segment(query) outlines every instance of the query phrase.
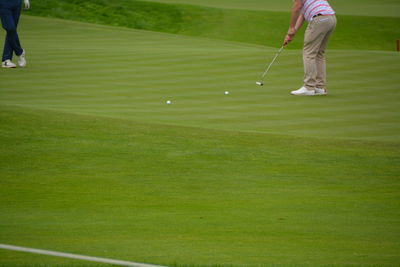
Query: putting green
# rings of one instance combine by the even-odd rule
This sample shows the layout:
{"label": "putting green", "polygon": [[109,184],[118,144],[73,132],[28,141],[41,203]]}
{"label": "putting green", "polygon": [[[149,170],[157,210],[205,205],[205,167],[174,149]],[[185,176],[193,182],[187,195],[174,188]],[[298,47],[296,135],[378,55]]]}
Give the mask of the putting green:
{"label": "putting green", "polygon": [[[24,36],[30,65],[26,70],[2,71],[2,87],[0,103],[20,105],[43,109],[64,111],[79,114],[92,114],[148,122],[216,129],[245,131],[331,138],[347,138],[367,140],[398,141],[400,124],[398,109],[399,96],[398,85],[400,81],[397,71],[400,67],[399,54],[395,52],[342,51],[328,51],[328,61],[329,97],[299,98],[289,96],[289,92],[302,86],[302,70],[301,55],[299,51],[284,51],[270,72],[263,88],[254,85],[277,50],[243,44],[185,37],[143,31],[127,30],[64,21],[25,17],[25,25],[20,36]],[[34,38],[40,31],[42,38]],[[224,91],[230,91],[231,95],[225,96]],[[164,104],[171,99],[172,105]]]}
{"label": "putting green", "polygon": [[[177,266],[212,266],[216,265],[251,266],[278,264],[394,265],[399,262],[399,108],[399,54],[394,52],[329,50],[329,97],[292,97],[288,93],[302,84],[301,51],[284,51],[262,87],[254,85],[277,49],[259,46],[73,22],[23,16],[20,34],[27,49],[28,68],[0,71],[0,178],[0,243],[127,260]],[[6,266],[63,265],[87,266],[75,261],[0,250],[0,264]]]}

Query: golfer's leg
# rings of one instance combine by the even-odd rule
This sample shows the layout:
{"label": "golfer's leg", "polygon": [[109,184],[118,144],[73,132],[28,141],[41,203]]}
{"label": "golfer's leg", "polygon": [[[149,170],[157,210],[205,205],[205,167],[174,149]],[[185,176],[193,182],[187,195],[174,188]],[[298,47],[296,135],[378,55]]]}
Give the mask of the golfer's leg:
{"label": "golfer's leg", "polygon": [[316,89],[317,83],[317,56],[323,39],[325,35],[319,26],[319,16],[309,24],[305,33],[303,53],[304,69],[304,85],[307,89],[312,90]]}
{"label": "golfer's leg", "polygon": [[336,19],[334,16],[330,16],[326,18],[326,21],[322,21],[326,24],[324,26],[326,29],[326,34],[323,40],[322,41],[320,48],[318,52],[316,60],[317,67],[316,86],[318,88],[325,89],[326,91],[326,66],[325,53],[327,45],[329,41],[330,37],[334,30],[336,26]]}
{"label": "golfer's leg", "polygon": [[324,56],[325,50],[322,50],[318,52],[316,63],[317,65],[316,85],[316,87],[322,89],[326,89],[326,69],[325,54]]}
{"label": "golfer's leg", "polygon": [[12,54],[13,52],[10,38],[9,33],[9,29],[15,28],[14,23],[14,19],[13,19],[11,10],[8,8],[1,8],[0,11],[0,15],[2,26],[6,31],[7,32],[5,40],[4,48],[3,52],[2,61],[4,61],[8,59],[12,59]]}
{"label": "golfer's leg", "polygon": [[12,60],[13,54],[13,50],[11,46],[8,34],[7,34],[5,39],[3,52],[2,61],[3,62],[8,59],[11,60]]}
{"label": "golfer's leg", "polygon": [[[21,55],[23,51],[21,47],[16,29],[15,19],[13,13],[14,12],[16,12],[11,8],[4,8],[0,10],[1,19],[3,28],[6,30],[7,34],[6,39],[6,43],[4,47],[2,62],[8,59],[12,59],[13,52],[14,52],[18,55]],[[19,8],[19,11],[17,8],[17,12],[21,12]]]}
{"label": "golfer's leg", "polygon": [[[12,10],[12,14],[14,21],[15,28],[17,29],[20,17],[21,11],[21,4],[17,4]],[[23,53],[23,50],[21,46],[19,37],[17,31],[15,33],[15,47],[14,51],[18,57],[19,56]]]}

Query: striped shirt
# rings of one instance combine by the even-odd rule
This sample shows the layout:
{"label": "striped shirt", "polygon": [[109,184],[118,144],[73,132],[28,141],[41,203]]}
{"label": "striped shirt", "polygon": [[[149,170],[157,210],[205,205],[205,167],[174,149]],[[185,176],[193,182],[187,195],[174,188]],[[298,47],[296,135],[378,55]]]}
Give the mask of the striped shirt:
{"label": "striped shirt", "polygon": [[314,16],[319,14],[324,15],[334,15],[335,13],[334,11],[326,0],[302,0],[303,2],[303,9],[302,11],[306,20],[310,22],[313,18]]}

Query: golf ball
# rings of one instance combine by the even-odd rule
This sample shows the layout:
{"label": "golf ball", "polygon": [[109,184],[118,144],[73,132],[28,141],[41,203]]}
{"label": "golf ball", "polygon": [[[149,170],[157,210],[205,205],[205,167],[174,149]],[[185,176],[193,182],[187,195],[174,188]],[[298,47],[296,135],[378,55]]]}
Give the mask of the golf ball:
{"label": "golf ball", "polygon": [[229,95],[229,91],[225,91],[225,95]]}
{"label": "golf ball", "polygon": [[169,100],[165,102],[167,103],[165,104],[169,104],[173,103]]}

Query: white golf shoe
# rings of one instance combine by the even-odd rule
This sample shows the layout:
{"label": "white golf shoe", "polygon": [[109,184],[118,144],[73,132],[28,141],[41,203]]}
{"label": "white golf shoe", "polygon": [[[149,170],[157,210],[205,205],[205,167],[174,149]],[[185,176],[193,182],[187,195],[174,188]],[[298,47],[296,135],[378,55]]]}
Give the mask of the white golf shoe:
{"label": "white golf shoe", "polygon": [[26,67],[25,51],[24,49],[22,53],[18,58],[18,65],[21,67]]}
{"label": "white golf shoe", "polygon": [[305,87],[304,86],[299,89],[291,92],[292,95],[303,96],[312,96],[316,95],[315,90],[309,90]]}
{"label": "white golf shoe", "polygon": [[315,90],[315,95],[327,95],[327,91],[325,89],[317,88]]}
{"label": "white golf shoe", "polygon": [[2,64],[2,68],[16,68],[16,65],[15,64],[11,62],[12,61],[8,59],[8,60],[3,61]]}

